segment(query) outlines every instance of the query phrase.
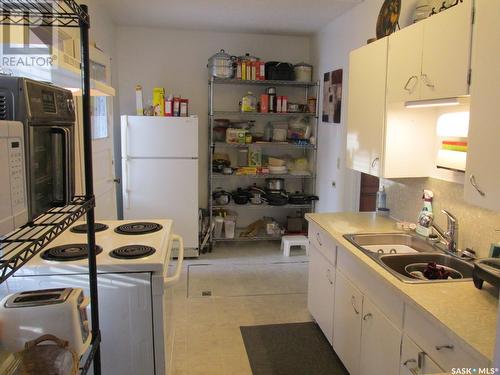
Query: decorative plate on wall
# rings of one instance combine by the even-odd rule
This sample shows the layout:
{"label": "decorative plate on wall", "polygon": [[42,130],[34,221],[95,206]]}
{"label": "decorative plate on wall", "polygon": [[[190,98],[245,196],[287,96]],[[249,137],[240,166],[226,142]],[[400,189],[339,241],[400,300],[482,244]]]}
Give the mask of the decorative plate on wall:
{"label": "decorative plate on wall", "polygon": [[377,39],[379,39],[389,35],[394,32],[398,23],[400,13],[401,9],[401,0],[385,0],[382,6],[377,20],[376,29],[376,33]]}

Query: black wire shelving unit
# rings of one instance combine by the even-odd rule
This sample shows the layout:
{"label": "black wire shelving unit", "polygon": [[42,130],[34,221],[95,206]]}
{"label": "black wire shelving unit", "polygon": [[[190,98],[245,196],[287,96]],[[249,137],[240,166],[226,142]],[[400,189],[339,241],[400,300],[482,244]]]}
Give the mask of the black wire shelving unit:
{"label": "black wire shelving unit", "polygon": [[82,83],[82,104],[85,182],[85,196],[76,196],[70,204],[64,207],[54,207],[38,217],[32,222],[19,228],[0,240],[0,283],[2,283],[42,250],[49,243],[79,218],[85,214],[88,227],[87,241],[89,248],[89,280],[91,307],[92,335],[91,346],[80,369],[80,374],[86,374],[93,364],[94,375],[101,375],[100,348],[101,335],[99,326],[95,229],[95,216],[94,212],[95,200],[93,184],[92,148],[91,133],[90,100],[89,30],[90,22],[87,5],[78,5],[74,0],[0,0],[0,26],[14,25],[30,27],[64,27],[79,28],[80,36]]}

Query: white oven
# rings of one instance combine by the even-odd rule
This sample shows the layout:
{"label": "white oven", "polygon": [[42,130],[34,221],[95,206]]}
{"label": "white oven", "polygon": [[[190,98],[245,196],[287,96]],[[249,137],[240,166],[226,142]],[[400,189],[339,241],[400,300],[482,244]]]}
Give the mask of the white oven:
{"label": "white oven", "polygon": [[[172,320],[172,287],[178,280],[182,271],[183,251],[183,243],[182,238],[172,233],[172,220],[154,220],[154,223],[128,221],[101,221],[96,224],[96,242],[99,252],[97,256],[99,304],[99,317],[102,336],[101,351],[102,373],[108,375],[169,375],[173,347],[174,327]],[[82,288],[85,294],[89,296],[88,279],[88,268],[85,250],[86,236],[85,231],[86,225],[79,222],[57,238],[44,250],[4,283],[7,289],[2,290],[2,294],[25,290],[67,287]],[[131,228],[145,226],[145,224],[154,224],[158,227],[152,232],[125,234],[119,228]],[[169,265],[174,266],[172,259],[172,247],[175,242],[179,242],[179,256],[172,275],[168,273]]]}

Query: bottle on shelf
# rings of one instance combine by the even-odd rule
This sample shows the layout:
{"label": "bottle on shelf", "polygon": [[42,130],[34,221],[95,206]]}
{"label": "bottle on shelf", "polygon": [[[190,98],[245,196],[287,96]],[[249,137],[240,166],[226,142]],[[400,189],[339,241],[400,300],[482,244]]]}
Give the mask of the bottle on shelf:
{"label": "bottle on shelf", "polygon": [[265,125],[264,130],[263,140],[266,142],[271,142],[273,137],[273,126],[271,122],[269,122]]}

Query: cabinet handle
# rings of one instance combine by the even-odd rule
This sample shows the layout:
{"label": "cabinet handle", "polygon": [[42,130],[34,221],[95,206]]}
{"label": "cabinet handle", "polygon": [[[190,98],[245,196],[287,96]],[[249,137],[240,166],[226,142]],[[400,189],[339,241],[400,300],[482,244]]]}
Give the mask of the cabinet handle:
{"label": "cabinet handle", "polygon": [[357,314],[355,315],[359,315],[359,311],[356,309],[355,302],[356,301],[355,296],[352,296],[351,299],[351,303],[355,313]]}
{"label": "cabinet handle", "polygon": [[327,269],[326,276],[330,284],[333,285],[333,282],[331,278],[331,270],[329,269]]}
{"label": "cabinet handle", "polygon": [[404,362],[403,361],[403,366],[409,367],[407,366],[411,363],[417,364],[417,360],[416,360],[412,358],[413,359],[409,359]]}
{"label": "cabinet handle", "polygon": [[377,158],[373,159],[372,164],[371,162],[371,167],[374,168],[376,163],[381,159],[379,157],[375,157]]}
{"label": "cabinet handle", "polygon": [[418,77],[414,75],[410,77],[409,77],[405,85],[404,86],[404,90],[408,91],[410,93],[412,92],[415,86],[416,82],[409,88],[410,83],[415,79],[416,80],[418,80]]}
{"label": "cabinet handle", "polygon": [[454,345],[438,345],[440,346],[435,346],[435,349],[438,351],[445,349],[453,350],[454,349]]}
{"label": "cabinet handle", "polygon": [[364,315],[363,320],[366,321],[369,319],[370,319],[374,316],[370,313],[366,313],[368,314]]}
{"label": "cabinet handle", "polygon": [[475,176],[471,174],[469,180],[471,184],[477,191],[481,196],[485,196],[486,195],[484,191],[480,189],[476,181]]}
{"label": "cabinet handle", "polygon": [[322,243],[320,239],[320,235],[318,231],[316,235],[317,239],[317,240],[320,246],[322,246]]}
{"label": "cabinet handle", "polygon": [[432,84],[430,80],[427,75],[428,74],[422,74],[421,76],[423,80],[425,85],[428,87],[432,88],[433,89],[435,88],[434,84]]}

